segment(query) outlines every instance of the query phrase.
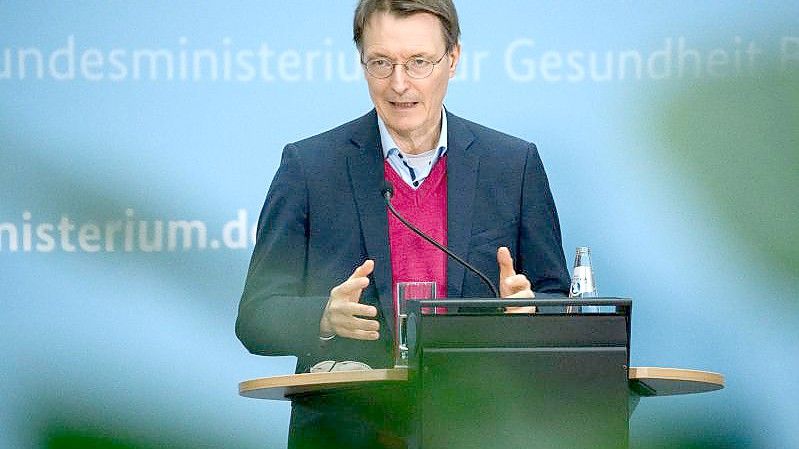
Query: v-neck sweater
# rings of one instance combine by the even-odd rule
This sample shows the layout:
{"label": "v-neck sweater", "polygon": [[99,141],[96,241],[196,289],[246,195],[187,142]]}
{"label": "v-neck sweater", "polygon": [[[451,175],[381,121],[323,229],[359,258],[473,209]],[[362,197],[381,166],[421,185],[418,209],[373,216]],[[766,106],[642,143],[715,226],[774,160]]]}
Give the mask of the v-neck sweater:
{"label": "v-neck sweater", "polygon": [[[392,204],[402,216],[442,245],[447,246],[447,193],[446,156],[439,159],[424,182],[418,188],[414,189],[406,183],[386,160],[385,165],[385,179],[393,185],[394,189]],[[436,296],[442,298],[447,296],[447,255],[413,232],[387,211],[388,215],[389,242],[392,273],[392,292],[396,302],[396,286],[397,282],[436,281]]]}

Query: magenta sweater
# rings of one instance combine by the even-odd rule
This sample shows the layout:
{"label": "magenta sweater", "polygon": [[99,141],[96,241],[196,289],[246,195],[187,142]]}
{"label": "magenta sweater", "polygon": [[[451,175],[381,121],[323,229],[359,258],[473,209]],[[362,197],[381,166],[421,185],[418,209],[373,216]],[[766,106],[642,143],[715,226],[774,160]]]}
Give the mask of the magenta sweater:
{"label": "magenta sweater", "polygon": [[[442,245],[447,245],[447,198],[446,155],[438,160],[429,175],[418,189],[413,190],[394,170],[386,160],[385,164],[385,177],[394,187],[393,205],[406,219]],[[392,291],[396,301],[396,282],[425,281],[436,281],[436,297],[442,298],[447,296],[447,255],[406,228],[396,217],[387,212],[392,274]]]}

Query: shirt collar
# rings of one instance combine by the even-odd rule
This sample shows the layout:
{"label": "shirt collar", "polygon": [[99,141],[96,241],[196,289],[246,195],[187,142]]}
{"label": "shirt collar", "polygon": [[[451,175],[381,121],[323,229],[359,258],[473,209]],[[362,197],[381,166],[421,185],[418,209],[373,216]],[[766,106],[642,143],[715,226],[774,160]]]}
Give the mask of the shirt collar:
{"label": "shirt collar", "polygon": [[[388,158],[391,153],[399,150],[398,146],[391,136],[385,124],[378,114],[377,118],[384,158]],[[442,157],[447,150],[447,118],[445,109],[442,104],[442,111],[441,130],[439,140],[435,149],[437,149],[437,157]]]}

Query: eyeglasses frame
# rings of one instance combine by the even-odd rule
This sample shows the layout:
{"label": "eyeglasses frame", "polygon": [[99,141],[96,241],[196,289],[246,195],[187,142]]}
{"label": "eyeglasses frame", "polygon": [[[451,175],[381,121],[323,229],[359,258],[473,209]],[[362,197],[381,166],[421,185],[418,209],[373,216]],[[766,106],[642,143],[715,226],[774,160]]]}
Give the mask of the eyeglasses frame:
{"label": "eyeglasses frame", "polygon": [[[366,72],[371,76],[377,79],[385,79],[390,78],[393,74],[396,66],[403,66],[407,75],[411,78],[416,79],[426,79],[432,74],[438,64],[440,64],[444,57],[451,53],[449,49],[436,61],[431,61],[424,58],[413,57],[408,59],[402,63],[395,63],[387,58],[375,58],[372,60],[385,59],[391,63],[391,70],[385,77],[380,77],[375,75],[368,70],[368,61],[361,60],[361,64],[363,65]],[[427,75],[420,77],[412,76],[407,65],[410,62],[415,59],[422,59],[432,64],[430,71]]]}

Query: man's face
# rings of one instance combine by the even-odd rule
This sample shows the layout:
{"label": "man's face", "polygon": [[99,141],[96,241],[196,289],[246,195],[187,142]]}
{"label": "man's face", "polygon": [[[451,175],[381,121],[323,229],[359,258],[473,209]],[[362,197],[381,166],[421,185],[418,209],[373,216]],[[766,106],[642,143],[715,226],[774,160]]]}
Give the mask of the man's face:
{"label": "man's face", "polygon": [[[365,73],[371,98],[379,115],[393,134],[406,137],[427,135],[440,124],[442,102],[446,92],[449,79],[454,76],[460,50],[458,45],[434,67],[430,76],[422,79],[409,78],[403,66],[396,66],[390,77],[381,80]],[[432,62],[438,61],[445,52],[446,46],[439,19],[430,13],[417,13],[408,17],[400,18],[387,13],[374,13],[366,24],[363,35],[363,61],[378,58],[386,58],[396,63],[403,63],[411,58],[420,57]]]}

